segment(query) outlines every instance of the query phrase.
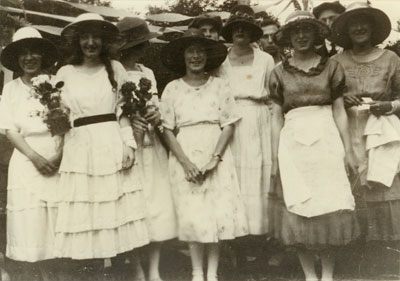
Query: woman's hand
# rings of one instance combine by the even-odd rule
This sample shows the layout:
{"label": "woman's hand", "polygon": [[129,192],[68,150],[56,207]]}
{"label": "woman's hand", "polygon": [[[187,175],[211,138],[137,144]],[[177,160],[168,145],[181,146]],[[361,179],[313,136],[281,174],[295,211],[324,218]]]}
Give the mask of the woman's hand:
{"label": "woman's hand", "polygon": [[35,154],[30,157],[29,157],[35,167],[41,174],[46,176],[50,176],[56,173],[58,169],[58,166],[43,157],[39,154],[37,153],[33,153]]}
{"label": "woman's hand", "polygon": [[161,124],[161,114],[156,106],[152,106],[148,107],[146,115],[144,116],[146,121],[156,127],[157,126]]}
{"label": "woman's hand", "polygon": [[202,183],[203,177],[202,173],[201,172],[196,165],[189,160],[184,160],[186,161],[182,162],[182,166],[183,168],[185,173],[185,177],[187,181],[192,182],[197,184]]}
{"label": "woman's hand", "polygon": [[350,108],[349,107],[362,105],[362,99],[360,97],[353,95],[344,95],[344,103],[346,108]]}
{"label": "woman's hand", "polygon": [[348,176],[353,176],[358,174],[358,161],[353,151],[350,152],[346,152],[345,159],[345,165],[346,171]]}
{"label": "woman's hand", "polygon": [[49,159],[47,160],[51,163],[58,168],[59,168],[62,158],[62,151],[58,152],[53,156]]}
{"label": "woman's hand", "polygon": [[132,127],[134,131],[139,132],[141,133],[146,131],[148,127],[148,123],[145,118],[144,118],[139,115],[137,115],[133,117],[131,121]]}
{"label": "woman's hand", "polygon": [[391,101],[374,101],[370,106],[370,111],[373,115],[378,116],[384,115],[386,113],[392,110],[393,108]]}
{"label": "woman's hand", "polygon": [[134,149],[124,144],[123,147],[123,158],[122,167],[123,169],[127,169],[131,168],[134,164],[135,160],[135,153]]}
{"label": "woman's hand", "polygon": [[203,181],[207,176],[207,175],[215,169],[218,165],[220,161],[221,160],[217,157],[213,157],[201,170],[202,175],[203,177]]}

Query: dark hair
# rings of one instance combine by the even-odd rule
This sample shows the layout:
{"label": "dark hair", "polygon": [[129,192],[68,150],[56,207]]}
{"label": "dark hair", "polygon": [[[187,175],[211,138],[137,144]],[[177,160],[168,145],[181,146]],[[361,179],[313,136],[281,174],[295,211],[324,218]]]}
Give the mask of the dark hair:
{"label": "dark hair", "polygon": [[[314,46],[316,46],[321,44],[324,42],[325,38],[319,31],[319,30],[314,24],[310,23],[309,23],[313,28],[315,37],[314,40]],[[286,46],[291,47],[293,47],[291,43],[290,35],[292,28],[288,28],[283,32],[283,36],[286,43]],[[298,24],[293,24],[293,28],[294,27]]]}
{"label": "dark hair", "polygon": [[131,52],[145,48],[148,48],[150,45],[149,41],[144,41],[146,42],[143,42],[130,48],[120,51],[120,60],[122,61],[126,59],[126,57],[128,57]]}
{"label": "dark hair", "polygon": [[278,19],[273,16],[274,15],[267,14],[267,15],[263,17],[261,22],[260,26],[263,27],[271,25],[275,25],[279,28],[280,28],[280,24]]}
{"label": "dark hair", "polygon": [[[115,79],[114,71],[112,67],[111,62],[110,55],[108,47],[109,41],[107,37],[104,33],[101,33],[102,47],[100,55],[100,58],[104,65],[107,72],[109,81],[114,91],[116,91],[118,87],[118,83]],[[80,35],[78,32],[73,38],[71,43],[71,47],[73,52],[71,57],[69,63],[73,65],[81,65],[83,62],[84,55],[80,46]]]}

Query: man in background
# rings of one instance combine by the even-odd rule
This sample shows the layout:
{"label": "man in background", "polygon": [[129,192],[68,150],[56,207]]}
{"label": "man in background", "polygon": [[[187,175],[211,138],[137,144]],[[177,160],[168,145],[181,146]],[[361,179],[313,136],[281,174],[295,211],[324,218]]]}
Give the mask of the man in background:
{"label": "man in background", "polygon": [[[326,2],[321,4],[313,9],[313,13],[316,18],[327,25],[331,28],[332,24],[337,17],[345,11],[345,7],[338,1],[333,2]],[[338,47],[332,42],[327,38],[321,45],[317,46],[317,53],[321,56],[329,56],[329,57],[342,52],[342,48]]]}

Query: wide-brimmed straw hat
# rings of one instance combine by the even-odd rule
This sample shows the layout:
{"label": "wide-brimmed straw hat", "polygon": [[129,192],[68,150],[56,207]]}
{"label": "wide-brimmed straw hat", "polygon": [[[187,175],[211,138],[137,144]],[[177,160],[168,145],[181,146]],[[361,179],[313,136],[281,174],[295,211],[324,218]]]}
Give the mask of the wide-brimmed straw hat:
{"label": "wide-brimmed straw hat", "polygon": [[199,28],[203,25],[206,24],[211,24],[216,29],[218,33],[221,31],[222,25],[222,21],[220,16],[218,16],[203,14],[193,19],[193,20],[188,26],[188,28]]}
{"label": "wide-brimmed straw hat", "polygon": [[108,36],[112,37],[118,35],[119,32],[117,27],[113,24],[111,22],[107,21],[101,16],[97,14],[93,13],[85,13],[76,17],[73,23],[71,23],[64,27],[61,33],[61,35],[64,39],[71,40],[73,37],[82,32],[92,30],[97,30],[104,34],[106,37]]}
{"label": "wide-brimmed straw hat", "polygon": [[136,17],[124,17],[121,21],[117,23],[117,27],[123,38],[124,44],[120,48],[120,50],[124,50],[129,49],[147,41],[154,38],[161,36],[162,34],[151,32],[150,31],[146,22],[146,21]]}
{"label": "wide-brimmed straw hat", "polygon": [[235,27],[241,26],[251,31],[251,42],[254,42],[261,38],[263,34],[262,30],[255,20],[255,15],[254,10],[250,7],[246,5],[237,5],[232,9],[231,14],[226,24],[222,27],[221,32],[222,37],[229,43],[232,43],[232,32]]}
{"label": "wide-brimmed straw hat", "polygon": [[325,11],[330,10],[335,12],[339,14],[341,14],[345,11],[345,7],[338,1],[333,1],[335,2],[325,2],[315,7],[312,12],[317,19],[318,19],[322,12]]}
{"label": "wide-brimmed straw hat", "polygon": [[347,7],[344,13],[339,16],[332,24],[332,40],[338,45],[345,48],[351,47],[351,40],[347,34],[348,28],[348,23],[349,19],[357,18],[357,16],[364,15],[370,17],[373,22],[371,23],[372,29],[372,33],[371,44],[376,45],[382,43],[389,35],[391,31],[391,24],[390,20],[386,14],[382,11],[378,9],[370,7],[367,3],[361,2],[354,2]]}
{"label": "wide-brimmed straw hat", "polygon": [[301,23],[307,23],[312,24],[316,28],[317,32],[317,36],[315,44],[319,44],[322,43],[322,40],[330,35],[330,31],[329,27],[325,24],[316,19],[310,12],[297,10],[291,13],[287,18],[284,25],[274,34],[274,38],[275,44],[281,47],[290,47],[291,45],[289,33],[291,29]]}
{"label": "wide-brimmed straw hat", "polygon": [[184,33],[182,37],[172,41],[162,48],[161,53],[161,60],[164,65],[169,69],[177,73],[182,74],[186,73],[186,67],[184,57],[184,53],[187,48],[192,45],[198,44],[204,47],[207,54],[207,61],[205,67],[205,71],[209,71],[216,68],[222,64],[225,59],[227,55],[227,50],[224,44],[220,42],[213,40],[205,38],[202,32],[199,29],[191,28]]}
{"label": "wide-brimmed straw hat", "polygon": [[32,27],[23,27],[16,31],[12,39],[13,42],[6,46],[6,47],[1,53],[1,63],[7,68],[15,72],[21,71],[18,61],[18,57],[25,48],[39,52],[42,56],[42,67],[43,69],[47,68],[51,66],[57,61],[58,55],[57,49],[55,45],[50,41],[42,37],[38,30]]}

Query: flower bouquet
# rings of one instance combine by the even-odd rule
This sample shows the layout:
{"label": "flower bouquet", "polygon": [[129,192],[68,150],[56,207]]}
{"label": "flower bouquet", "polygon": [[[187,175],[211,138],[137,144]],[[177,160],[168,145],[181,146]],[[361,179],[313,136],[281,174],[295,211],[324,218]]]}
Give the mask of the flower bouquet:
{"label": "flower bouquet", "polygon": [[[156,107],[151,101],[153,95],[150,91],[152,85],[150,80],[146,78],[141,78],[138,85],[133,82],[127,82],[123,84],[121,88],[121,92],[123,99],[125,103],[121,107],[123,116],[127,116],[131,119],[138,115],[144,117],[149,110],[154,110]],[[154,129],[150,124],[147,131],[144,135],[143,145],[147,146],[153,143],[148,132]],[[155,129],[160,130],[160,126]]]}
{"label": "flower bouquet", "polygon": [[33,85],[32,92],[34,98],[38,99],[44,108],[40,115],[42,116],[44,122],[48,127],[52,135],[53,136],[57,136],[62,135],[69,131],[71,128],[69,117],[69,110],[61,104],[61,89],[65,83],[61,81],[53,84],[49,75],[40,75],[31,79]]}

